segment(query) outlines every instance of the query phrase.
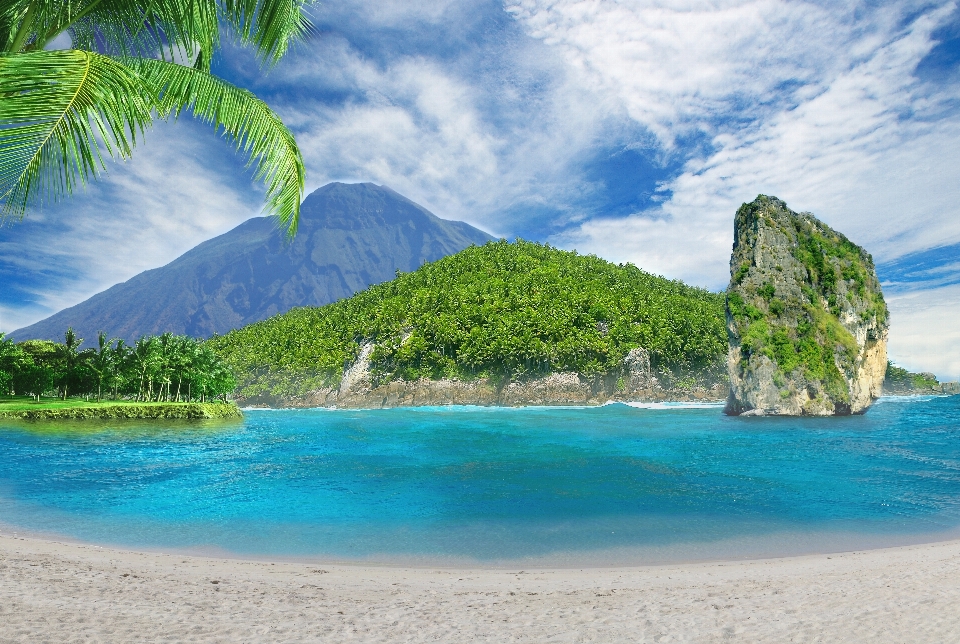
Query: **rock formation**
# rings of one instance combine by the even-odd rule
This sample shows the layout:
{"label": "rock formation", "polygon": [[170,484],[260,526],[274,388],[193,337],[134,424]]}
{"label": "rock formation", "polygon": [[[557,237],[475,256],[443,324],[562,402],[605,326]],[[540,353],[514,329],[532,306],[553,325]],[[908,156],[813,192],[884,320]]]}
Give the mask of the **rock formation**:
{"label": "rock formation", "polygon": [[870,254],[808,213],[794,213],[778,198],[761,195],[754,202],[743,205],[737,212],[726,313],[729,341],[728,367],[731,386],[726,411],[733,415],[841,415],[863,413],[881,393],[887,365],[886,348],[888,313]]}
{"label": "rock formation", "polygon": [[461,380],[452,379],[404,381],[396,380],[377,385],[372,375],[370,360],[376,345],[366,342],[355,360],[346,366],[339,386],[318,389],[301,396],[258,395],[252,398],[238,398],[238,403],[245,406],[295,407],[382,408],[414,406],[467,405],[492,406],[566,405],[599,405],[611,402],[722,401],[726,382],[719,374],[704,374],[699,378],[687,378],[683,383],[665,382],[670,379],[666,374],[657,375],[651,369],[649,353],[643,348],[632,349],[624,359],[620,369],[607,374],[589,377],[573,372],[560,372],[520,381],[498,381],[491,379]]}

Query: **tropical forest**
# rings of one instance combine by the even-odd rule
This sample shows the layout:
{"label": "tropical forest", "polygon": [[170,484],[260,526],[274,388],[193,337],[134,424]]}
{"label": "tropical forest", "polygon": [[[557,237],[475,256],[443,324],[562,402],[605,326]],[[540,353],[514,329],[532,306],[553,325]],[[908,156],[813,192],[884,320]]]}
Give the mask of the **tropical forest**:
{"label": "tropical forest", "polygon": [[68,328],[63,343],[41,340],[28,340],[18,344],[0,335],[0,392],[17,396],[30,396],[39,402],[41,397],[82,398],[93,401],[120,400],[139,402],[205,402],[219,398],[224,402],[236,384],[232,371],[208,346],[192,338],[168,334],[142,337],[129,346],[122,339],[110,340],[101,332],[96,348],[79,349],[84,341]]}
{"label": "tropical forest", "polygon": [[379,285],[324,307],[302,307],[210,340],[206,343],[231,367],[238,379],[237,394],[245,398],[261,394],[294,395],[338,384],[346,366],[354,361],[364,345],[374,343],[370,366],[377,385],[394,380],[488,378],[518,380],[566,370],[590,376],[618,370],[630,350],[641,346],[649,352],[652,368],[669,378],[704,372],[724,373],[727,344],[723,295],[646,273],[632,264],[619,265],[601,259],[522,240],[510,243],[503,240],[471,247]]}

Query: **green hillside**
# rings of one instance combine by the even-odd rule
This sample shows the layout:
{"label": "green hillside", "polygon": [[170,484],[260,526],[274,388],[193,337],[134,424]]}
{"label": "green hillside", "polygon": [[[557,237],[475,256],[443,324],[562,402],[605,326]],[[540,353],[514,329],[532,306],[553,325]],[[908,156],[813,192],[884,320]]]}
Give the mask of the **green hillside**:
{"label": "green hillside", "polygon": [[371,358],[374,377],[380,384],[394,379],[485,378],[521,379],[554,371],[575,371],[588,376],[618,369],[630,348],[643,347],[649,351],[653,369],[678,376],[703,371],[724,372],[727,347],[723,296],[652,275],[629,264],[619,266],[593,256],[582,256],[535,243],[498,241],[472,247],[327,306],[296,309],[207,341],[237,374],[239,395],[298,394],[339,383],[344,365],[355,358],[365,340],[377,342]]}

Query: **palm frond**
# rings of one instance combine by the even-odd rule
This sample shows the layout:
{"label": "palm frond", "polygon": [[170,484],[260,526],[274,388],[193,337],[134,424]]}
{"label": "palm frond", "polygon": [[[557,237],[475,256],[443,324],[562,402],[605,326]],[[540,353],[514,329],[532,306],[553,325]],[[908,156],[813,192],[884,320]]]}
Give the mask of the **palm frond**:
{"label": "palm frond", "polygon": [[229,25],[242,43],[254,46],[263,61],[276,62],[296,40],[302,37],[311,27],[304,10],[306,0],[48,0],[44,1],[8,0],[9,7],[0,7],[0,30],[3,26],[3,16],[8,15],[11,29],[21,37],[10,37],[7,44],[0,42],[0,50],[10,54],[41,49],[62,31],[70,31],[74,48],[124,56],[161,57],[170,61],[175,54],[184,53],[191,57],[204,52],[203,61],[209,61],[210,54],[220,45],[220,18]]}
{"label": "palm frond", "polygon": [[192,58],[202,51],[210,53],[220,45],[219,8],[215,0],[101,0],[99,4],[80,20],[74,29],[82,27],[94,35],[94,40],[81,42],[82,48],[93,49],[97,48],[107,53],[124,56],[160,57],[166,60],[172,60],[180,53]]}
{"label": "palm frond", "polygon": [[311,24],[304,11],[305,0],[222,0],[222,13],[227,22],[235,29],[242,43],[255,45],[263,61],[276,62],[286,53],[292,43],[303,37],[311,28]]}
{"label": "palm frond", "polygon": [[291,236],[295,233],[298,224],[300,203],[304,188],[304,169],[302,157],[293,136],[274,112],[249,91],[234,86],[206,72],[158,60],[144,59],[125,60],[140,76],[153,93],[157,112],[163,118],[176,117],[185,110],[191,110],[195,116],[221,130],[225,136],[234,142],[238,150],[249,156],[248,166],[254,166],[256,179],[264,181],[267,187],[266,210],[278,218]]}
{"label": "palm frond", "polygon": [[104,152],[111,158],[127,158],[143,130],[152,123],[153,98],[136,72],[119,61],[91,52],[70,50],[66,51],[44,51],[0,57],[0,167],[0,217],[21,216],[32,202],[57,201],[104,170]]}

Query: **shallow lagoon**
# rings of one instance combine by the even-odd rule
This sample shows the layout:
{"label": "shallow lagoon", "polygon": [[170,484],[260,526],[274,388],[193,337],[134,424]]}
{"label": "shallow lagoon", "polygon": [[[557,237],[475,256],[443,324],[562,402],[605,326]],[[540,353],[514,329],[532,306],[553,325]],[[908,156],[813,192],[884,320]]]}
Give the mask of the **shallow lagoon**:
{"label": "shallow lagoon", "polygon": [[521,565],[593,565],[768,556],[865,548],[960,537],[960,396],[882,400],[864,416],[821,419],[727,418],[718,407],[612,405],[599,408],[423,408],[368,411],[292,410],[249,410],[243,423],[120,423],[0,424],[0,521],[4,532],[19,530],[115,545],[255,557],[444,564]]}

